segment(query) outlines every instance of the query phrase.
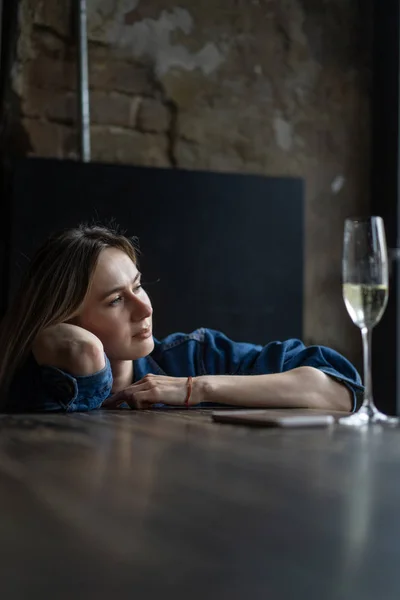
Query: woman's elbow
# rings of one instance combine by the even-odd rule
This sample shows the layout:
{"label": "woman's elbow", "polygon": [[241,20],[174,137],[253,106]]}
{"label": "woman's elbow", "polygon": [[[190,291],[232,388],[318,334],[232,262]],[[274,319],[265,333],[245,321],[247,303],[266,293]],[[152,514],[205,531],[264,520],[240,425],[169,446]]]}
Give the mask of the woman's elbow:
{"label": "woman's elbow", "polygon": [[313,391],[309,408],[347,412],[351,411],[353,407],[353,395],[350,389],[342,383],[318,369],[313,367],[303,367],[313,371],[308,374],[314,380]]}

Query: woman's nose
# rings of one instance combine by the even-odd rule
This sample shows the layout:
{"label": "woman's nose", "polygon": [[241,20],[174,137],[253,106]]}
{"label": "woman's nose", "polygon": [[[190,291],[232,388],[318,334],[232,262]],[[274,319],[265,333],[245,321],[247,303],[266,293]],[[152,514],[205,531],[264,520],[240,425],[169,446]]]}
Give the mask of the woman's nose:
{"label": "woman's nose", "polygon": [[139,298],[138,296],[134,296],[132,300],[132,308],[131,312],[133,321],[139,321],[152,316],[153,311],[151,303],[149,297],[143,298]]}

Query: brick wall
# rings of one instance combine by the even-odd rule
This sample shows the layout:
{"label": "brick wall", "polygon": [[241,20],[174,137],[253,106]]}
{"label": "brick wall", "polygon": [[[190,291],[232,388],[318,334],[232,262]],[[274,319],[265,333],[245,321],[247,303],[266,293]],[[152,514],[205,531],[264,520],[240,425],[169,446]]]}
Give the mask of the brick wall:
{"label": "brick wall", "polygon": [[[340,285],[340,260],[343,220],[347,215],[369,211],[370,55],[369,4],[351,0],[182,0],[179,4],[166,0],[88,0],[92,137],[93,159],[101,161],[280,175],[301,175],[307,183],[307,225],[305,341],[330,344],[354,358],[359,350],[359,334],[350,323],[342,303]],[[75,157],[77,152],[75,79],[76,67],[69,1],[63,0],[20,0],[17,54],[12,73],[13,105],[10,118],[18,153],[43,156]]]}

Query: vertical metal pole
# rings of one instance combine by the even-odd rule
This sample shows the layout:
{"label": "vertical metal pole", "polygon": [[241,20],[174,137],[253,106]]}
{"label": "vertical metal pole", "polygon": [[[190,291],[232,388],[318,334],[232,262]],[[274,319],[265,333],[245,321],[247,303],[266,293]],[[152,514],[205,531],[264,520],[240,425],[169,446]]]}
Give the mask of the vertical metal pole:
{"label": "vertical metal pole", "polygon": [[79,140],[80,148],[80,157],[83,162],[90,162],[91,158],[90,127],[89,81],[88,64],[87,18],[87,11],[86,0],[77,0],[78,6],[77,15],[78,13],[78,46],[79,50],[78,57],[78,90],[79,94],[78,111]]}

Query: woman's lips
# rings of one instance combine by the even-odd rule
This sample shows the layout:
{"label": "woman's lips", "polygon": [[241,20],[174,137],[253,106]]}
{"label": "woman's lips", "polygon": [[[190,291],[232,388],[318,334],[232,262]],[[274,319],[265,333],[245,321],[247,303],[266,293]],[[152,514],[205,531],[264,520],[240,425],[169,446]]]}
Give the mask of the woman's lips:
{"label": "woman's lips", "polygon": [[144,329],[135,335],[134,334],[133,338],[138,339],[146,339],[152,336],[152,330],[151,328],[147,328],[145,329]]}

